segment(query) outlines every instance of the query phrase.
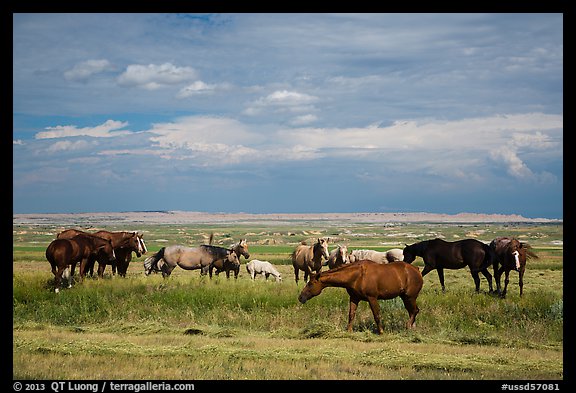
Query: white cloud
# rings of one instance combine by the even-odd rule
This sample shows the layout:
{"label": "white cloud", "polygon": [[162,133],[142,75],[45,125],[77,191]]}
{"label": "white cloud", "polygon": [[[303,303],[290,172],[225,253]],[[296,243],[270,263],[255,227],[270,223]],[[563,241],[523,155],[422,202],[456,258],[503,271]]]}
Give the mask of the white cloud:
{"label": "white cloud", "polygon": [[64,72],[64,76],[67,80],[74,81],[82,81],[87,79],[91,76],[95,74],[110,70],[113,70],[113,66],[108,60],[104,59],[94,59],[92,60],[88,60],[77,64],[72,68]]}
{"label": "white cloud", "polygon": [[318,119],[319,118],[315,115],[311,114],[305,114],[307,115],[303,115],[295,117],[291,122],[292,125],[300,126],[309,124],[317,121]]}
{"label": "white cloud", "polygon": [[243,113],[249,115],[256,115],[261,113],[265,110],[271,110],[274,112],[278,112],[301,113],[315,111],[316,109],[314,105],[319,99],[318,97],[294,91],[282,90],[277,90],[270,94],[250,103]]}
{"label": "white cloud", "polygon": [[197,73],[192,67],[177,67],[170,63],[166,63],[159,65],[154,64],[144,65],[134,64],[127,67],[125,71],[117,79],[118,85],[126,87],[139,87],[148,90],[154,90],[169,86],[177,85],[189,82],[197,79]]}
{"label": "white cloud", "polygon": [[126,127],[129,123],[120,121],[108,120],[106,122],[95,127],[89,127],[79,128],[72,125],[64,126],[46,127],[46,131],[40,132],[35,135],[36,140],[37,139],[60,138],[65,137],[84,136],[99,137],[112,137],[129,134],[131,131],[114,131]]}
{"label": "white cloud", "polygon": [[346,128],[321,128],[305,127],[280,130],[277,135],[278,142],[287,144],[297,141],[302,146],[315,151],[348,158],[379,160],[386,163],[389,168],[404,172],[416,172],[447,177],[461,177],[464,172],[468,177],[481,178],[482,163],[491,160],[503,166],[507,174],[517,179],[541,182],[552,182],[557,180],[554,176],[546,172],[534,173],[520,157],[520,147],[524,150],[538,150],[546,154],[558,156],[561,145],[553,140],[562,138],[562,115],[553,115],[531,113],[524,114],[497,116],[449,121],[398,121],[388,126],[372,125],[366,127]]}
{"label": "white cloud", "polygon": [[302,93],[292,91],[284,90],[276,91],[261,99],[261,102],[265,105],[293,106],[308,104],[317,101],[318,99],[317,97]]}
{"label": "white cloud", "polygon": [[217,86],[213,84],[207,84],[199,80],[187,86],[182,88],[179,92],[177,96],[179,98],[184,98],[192,96],[201,94],[210,93],[215,90]]}
{"label": "white cloud", "polygon": [[512,176],[516,178],[523,179],[534,178],[534,174],[524,163],[517,155],[517,152],[509,146],[503,146],[498,148],[497,148],[491,152],[491,157],[496,161],[502,162],[506,167],[508,173]]}
{"label": "white cloud", "polygon": [[49,146],[46,150],[50,153],[54,153],[62,151],[82,150],[88,148],[91,144],[84,140],[73,141],[66,140],[62,141],[59,141]]}

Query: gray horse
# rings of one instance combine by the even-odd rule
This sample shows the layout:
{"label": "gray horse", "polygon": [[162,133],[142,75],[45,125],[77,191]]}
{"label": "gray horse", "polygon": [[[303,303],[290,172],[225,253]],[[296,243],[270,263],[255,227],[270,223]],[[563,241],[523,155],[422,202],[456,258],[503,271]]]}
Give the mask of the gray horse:
{"label": "gray horse", "polygon": [[216,246],[207,245],[203,245],[196,247],[190,247],[179,245],[175,245],[162,248],[156,253],[144,261],[145,274],[148,275],[153,271],[161,271],[164,278],[169,276],[177,265],[186,270],[202,269],[204,267],[209,266],[213,263],[220,260],[227,261],[236,266],[240,265],[239,259],[234,250]]}

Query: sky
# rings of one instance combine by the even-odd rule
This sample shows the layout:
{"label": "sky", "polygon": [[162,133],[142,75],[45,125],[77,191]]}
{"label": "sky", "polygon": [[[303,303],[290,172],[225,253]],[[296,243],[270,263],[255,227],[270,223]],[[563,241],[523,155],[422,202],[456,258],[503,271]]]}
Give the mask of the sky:
{"label": "sky", "polygon": [[517,214],[532,218],[563,218],[563,15],[558,13],[290,14],[142,14],[49,14],[15,13],[13,17],[13,213],[58,213],[178,210],[216,212],[281,213],[344,212],[405,212]]}

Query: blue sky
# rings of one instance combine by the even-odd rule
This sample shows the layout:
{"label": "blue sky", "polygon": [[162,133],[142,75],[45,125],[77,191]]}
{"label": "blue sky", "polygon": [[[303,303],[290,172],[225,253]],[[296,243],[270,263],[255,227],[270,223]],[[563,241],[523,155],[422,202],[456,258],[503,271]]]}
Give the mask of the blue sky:
{"label": "blue sky", "polygon": [[563,14],[198,14],[54,14],[13,14],[13,209],[15,213],[180,210],[219,212],[409,212],[522,214],[527,217],[563,218]]}

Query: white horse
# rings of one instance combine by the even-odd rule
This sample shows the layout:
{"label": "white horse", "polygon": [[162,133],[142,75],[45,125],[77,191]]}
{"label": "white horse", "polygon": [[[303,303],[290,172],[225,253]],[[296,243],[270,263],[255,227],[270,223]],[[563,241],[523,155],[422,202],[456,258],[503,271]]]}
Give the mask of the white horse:
{"label": "white horse", "polygon": [[381,252],[373,250],[361,249],[363,250],[353,250],[349,256],[350,262],[353,262],[363,260],[370,260],[377,263],[382,264],[388,263],[386,256],[386,252]]}
{"label": "white horse", "polygon": [[274,276],[277,282],[281,282],[282,280],[281,274],[270,262],[254,259],[247,263],[246,268],[253,281],[255,278],[256,274],[261,274],[265,276],[267,280],[270,275]]}
{"label": "white horse", "polygon": [[381,252],[373,250],[368,250],[364,249],[362,250],[353,250],[349,256],[350,262],[362,260],[369,260],[373,261],[377,263],[383,264],[396,261],[403,261],[403,249],[392,249],[385,252]]}

